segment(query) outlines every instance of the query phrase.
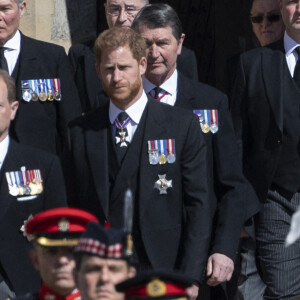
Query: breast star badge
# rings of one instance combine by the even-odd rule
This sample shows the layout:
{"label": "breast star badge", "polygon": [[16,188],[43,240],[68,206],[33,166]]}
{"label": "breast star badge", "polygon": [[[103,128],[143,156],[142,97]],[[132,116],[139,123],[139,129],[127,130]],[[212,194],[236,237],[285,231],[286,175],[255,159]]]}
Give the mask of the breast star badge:
{"label": "breast star badge", "polygon": [[158,174],[159,178],[155,183],[154,188],[157,188],[160,192],[160,194],[167,194],[167,189],[172,187],[172,180],[167,180],[166,178],[166,174],[162,174],[164,175],[159,175]]}

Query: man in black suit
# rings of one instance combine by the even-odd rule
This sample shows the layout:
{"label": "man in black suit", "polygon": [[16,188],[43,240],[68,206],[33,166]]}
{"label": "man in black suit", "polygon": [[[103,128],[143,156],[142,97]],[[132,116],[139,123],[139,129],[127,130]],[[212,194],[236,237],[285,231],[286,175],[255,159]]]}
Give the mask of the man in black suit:
{"label": "man in black suit", "polygon": [[26,1],[20,0],[0,0],[0,11],[3,16],[1,22],[0,41],[0,68],[5,69],[15,80],[17,88],[17,99],[19,102],[19,108],[15,119],[10,128],[10,136],[20,142],[28,145],[37,147],[50,152],[60,154],[65,142],[67,125],[69,121],[80,115],[80,104],[76,88],[71,73],[68,60],[64,50],[62,47],[29,38],[20,33],[18,29],[20,20],[25,11],[26,5]]}
{"label": "man in black suit", "polygon": [[[95,56],[93,52],[93,43],[90,45],[79,44],[71,47],[69,53],[70,62],[73,70],[74,78],[80,96],[82,108],[82,112],[86,112],[94,107],[98,107],[101,103],[107,99],[100,80],[95,69]],[[149,4],[149,0],[106,0],[106,3],[104,3],[108,27],[111,28],[115,26],[120,27],[130,27],[136,15],[141,8]],[[198,81],[197,63],[195,53],[187,48],[183,47],[181,56],[178,57],[178,61],[179,69],[187,76]]]}
{"label": "man in black suit", "polygon": [[233,103],[232,112],[235,128],[242,151],[244,170],[245,174],[254,187],[263,207],[256,219],[256,232],[257,256],[263,281],[266,285],[264,299],[280,299],[291,298],[300,294],[300,276],[299,272],[300,262],[300,243],[298,242],[286,248],[284,243],[290,224],[292,215],[300,203],[300,197],[299,190],[300,186],[299,125],[300,70],[299,49],[300,40],[299,1],[280,0],[280,7],[282,18],[286,28],[284,39],[268,46],[253,50],[242,55],[240,59],[235,89],[232,97]]}
{"label": "man in black suit", "polygon": [[[204,84],[190,80],[180,73],[176,68],[177,56],[180,52],[184,37],[180,20],[174,10],[168,4],[154,4],[142,9],[136,17],[132,26],[145,40],[147,45],[147,59],[148,65],[143,83],[145,92],[161,102],[180,107],[193,111],[200,117],[200,123],[207,145],[207,161],[209,172],[208,178],[213,206],[212,214],[215,218],[214,235],[211,246],[211,254],[208,260],[207,267],[208,285],[215,286],[222,282],[229,281],[233,271],[235,258],[243,223],[258,211],[258,202],[254,192],[243,176],[241,165],[237,157],[237,146],[231,119],[228,109],[226,96],[217,90]],[[158,88],[160,88],[156,96],[154,92]]]}
{"label": "man in black suit", "polygon": [[1,244],[0,251],[0,298],[5,299],[12,296],[22,294],[38,288],[40,284],[40,278],[37,272],[33,268],[28,256],[29,243],[21,231],[21,227],[31,214],[35,214],[49,208],[61,206],[66,206],[66,196],[63,176],[58,158],[41,150],[19,144],[14,141],[8,134],[10,123],[14,118],[18,108],[19,102],[15,100],[16,96],[14,80],[4,71],[0,69],[0,208],[0,224],[1,228],[0,235]]}
{"label": "man in black suit", "polygon": [[70,123],[70,175],[70,196],[78,201],[70,204],[94,212],[100,221],[108,220],[115,228],[123,227],[123,210],[124,188],[129,185],[133,193],[135,211],[133,221],[133,241],[137,257],[142,269],[154,267],[171,269],[178,268],[194,279],[196,283],[191,290],[194,299],[197,293],[197,282],[201,282],[207,255],[211,226],[211,221],[208,197],[206,169],[206,149],[197,118],[190,112],[152,101],[148,101],[142,85],[142,76],[145,72],[147,64],[145,56],[146,47],[144,39],[132,30],[128,28],[113,27],[100,35],[95,43],[95,50],[97,63],[96,67],[106,93],[110,96],[110,101],[103,106]]}

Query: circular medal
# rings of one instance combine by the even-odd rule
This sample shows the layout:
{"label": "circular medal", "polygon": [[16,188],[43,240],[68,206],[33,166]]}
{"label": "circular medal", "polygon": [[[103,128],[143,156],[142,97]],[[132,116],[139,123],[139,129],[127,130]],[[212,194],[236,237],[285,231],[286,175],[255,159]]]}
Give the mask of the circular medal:
{"label": "circular medal", "polygon": [[158,151],[156,150],[150,150],[149,155],[149,161],[151,165],[157,165],[159,162]]}
{"label": "circular medal", "polygon": [[43,102],[47,100],[47,96],[46,93],[42,92],[40,92],[39,97],[40,101],[42,101]]}
{"label": "circular medal", "polygon": [[18,196],[19,194],[19,189],[17,185],[12,185],[14,186],[9,186],[9,193],[13,196]]}
{"label": "circular medal", "polygon": [[54,96],[51,92],[50,90],[47,97],[47,100],[52,102],[54,100]]}
{"label": "circular medal", "polygon": [[170,153],[167,157],[168,164],[169,163],[174,163],[176,159],[174,154]]}
{"label": "circular medal", "polygon": [[36,101],[34,102],[38,101],[39,97],[37,93],[35,92],[33,92],[31,93],[32,101]]}
{"label": "circular medal", "polygon": [[30,182],[28,186],[29,186],[30,190],[30,195],[36,195],[37,193],[37,184],[34,182]]}
{"label": "circular medal", "polygon": [[162,164],[166,164],[167,160],[166,156],[163,154],[161,154],[159,158],[159,164],[161,165]]}
{"label": "circular medal", "polygon": [[41,194],[43,191],[43,186],[41,182],[38,182],[36,185],[36,194]]}
{"label": "circular medal", "polygon": [[30,195],[31,191],[30,187],[29,186],[25,186],[25,195]]}
{"label": "circular medal", "polygon": [[206,123],[205,123],[202,128],[202,130],[204,133],[208,133],[210,130],[210,128],[208,124]]}
{"label": "circular medal", "polygon": [[213,133],[216,133],[218,130],[218,126],[216,124],[212,124],[210,127],[210,131]]}
{"label": "circular medal", "polygon": [[22,186],[20,186],[18,187],[19,191],[19,195],[23,196],[24,194],[25,196],[25,188]]}
{"label": "circular medal", "polygon": [[25,90],[23,94],[23,97],[22,97],[24,101],[29,102],[31,102],[29,101],[33,98],[32,97],[28,90]]}
{"label": "circular medal", "polygon": [[57,101],[61,101],[61,94],[58,92],[56,92],[54,96],[54,99]]}

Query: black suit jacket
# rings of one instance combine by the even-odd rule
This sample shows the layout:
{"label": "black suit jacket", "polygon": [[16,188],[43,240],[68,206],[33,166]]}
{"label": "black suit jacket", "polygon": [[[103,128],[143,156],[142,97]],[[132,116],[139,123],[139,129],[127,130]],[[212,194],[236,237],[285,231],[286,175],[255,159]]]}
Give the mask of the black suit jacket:
{"label": "black suit jacket", "polygon": [[[14,291],[18,295],[39,289],[41,283],[39,275],[34,269],[29,257],[28,252],[30,245],[20,229],[29,216],[48,209],[61,206],[67,206],[64,181],[60,164],[57,157],[41,150],[16,143],[14,140],[10,139],[8,151],[0,172],[0,228],[1,226],[0,237],[1,244],[0,251],[0,262]],[[35,199],[27,200],[21,196],[13,196],[9,194],[8,184],[4,173],[14,171],[20,171],[21,166],[25,166],[27,170],[40,169],[43,182],[43,191],[40,195],[36,195]]]}
{"label": "black suit jacket", "polygon": [[[111,138],[111,127],[108,116],[108,104],[103,106],[70,124],[70,137],[71,153],[70,170],[72,174],[71,194],[77,197],[77,202],[70,204],[89,210],[98,216],[100,220],[106,219],[110,222],[110,209],[114,209],[114,203],[118,203],[124,199],[123,182],[130,178],[132,186],[136,187],[135,202],[138,207],[138,224],[147,254],[153,267],[158,268],[172,268],[177,267],[199,282],[206,263],[211,227],[211,220],[209,210],[206,169],[206,149],[197,118],[190,112],[149,100],[143,116],[145,123],[144,130],[139,132],[139,125],[121,166],[110,192],[109,187],[108,138]],[[175,138],[176,156],[176,162],[172,164],[158,165],[150,165],[149,161],[147,141],[151,140]],[[160,195],[159,190],[153,187],[159,176],[164,174],[172,183],[173,187],[168,189],[166,195]],[[137,178],[137,182],[132,182],[132,178]]]}
{"label": "black suit jacket", "polygon": [[284,65],[286,62],[285,54],[283,50],[283,41],[281,40],[269,46],[258,48],[241,55],[239,63],[235,86],[232,96],[232,115],[235,129],[241,150],[242,151],[244,172],[256,191],[261,202],[265,201],[267,195],[267,191],[272,181],[276,169],[282,146],[283,116],[283,87]]}
{"label": "black suit jacket", "polygon": [[178,78],[176,106],[191,110],[198,109],[217,109],[218,113],[219,129],[215,134],[209,133],[204,134],[207,148],[208,181],[211,194],[210,200],[213,204],[213,209],[212,214],[215,214],[215,221],[214,236],[212,240],[212,253],[222,253],[235,260],[237,250],[241,231],[244,222],[256,213],[260,207],[258,200],[253,189],[243,176],[242,169],[242,165],[238,157],[238,149],[231,118],[228,108],[228,104],[227,97],[215,88],[199,82],[195,82],[185,77],[179,73]]}
{"label": "black suit jacket", "polygon": [[[74,80],[76,84],[81,101],[82,112],[87,112],[93,108],[101,106],[108,98],[102,88],[101,81],[98,76],[95,67],[96,62],[94,53],[93,52],[93,48],[82,44],[78,44],[71,47],[68,55],[72,69]],[[197,63],[195,54],[193,51],[183,47],[181,55],[178,56],[177,63],[177,68],[186,76],[197,81],[198,79]]]}
{"label": "black suit jacket", "polygon": [[[76,88],[72,77],[68,60],[63,47],[40,41],[27,37],[21,34],[21,49],[16,67],[12,74],[16,82],[17,90],[17,98],[19,102],[19,108],[15,119],[12,123],[10,129],[11,136],[15,138],[21,143],[40,148],[53,153],[60,153],[66,141],[66,135],[67,125],[69,121],[80,115],[80,104]],[[21,80],[38,79],[52,79],[59,78],[61,83],[61,88],[62,100],[50,102],[32,101],[28,103],[22,99],[21,84]]]}

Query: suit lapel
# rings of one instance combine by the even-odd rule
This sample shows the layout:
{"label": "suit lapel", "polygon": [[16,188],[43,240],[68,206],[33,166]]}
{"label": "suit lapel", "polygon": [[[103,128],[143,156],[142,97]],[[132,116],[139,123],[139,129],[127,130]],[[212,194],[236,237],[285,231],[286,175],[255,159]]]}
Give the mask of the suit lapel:
{"label": "suit lapel", "polygon": [[94,118],[90,120],[91,123],[85,135],[86,141],[87,155],[92,176],[97,195],[101,203],[103,210],[107,219],[108,215],[109,201],[109,180],[108,176],[109,172],[108,161],[108,136],[110,128],[110,124],[108,116],[108,104],[105,109],[98,110],[100,114],[94,113]]}
{"label": "suit lapel", "polygon": [[263,80],[267,96],[274,115],[275,116],[275,120],[282,133],[283,127],[283,78],[284,70],[285,56],[282,51],[273,51],[271,52],[263,52],[261,57],[262,61],[262,72]]}

